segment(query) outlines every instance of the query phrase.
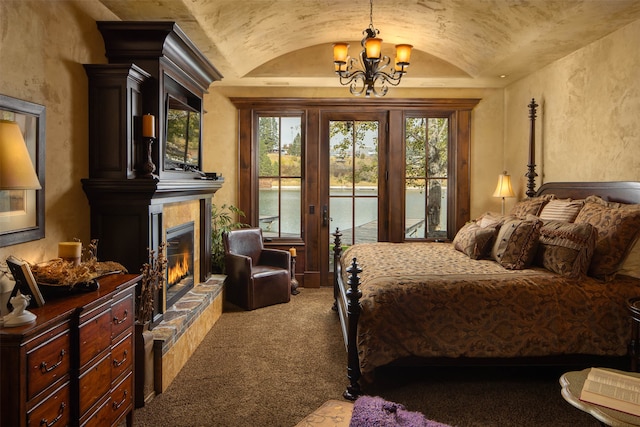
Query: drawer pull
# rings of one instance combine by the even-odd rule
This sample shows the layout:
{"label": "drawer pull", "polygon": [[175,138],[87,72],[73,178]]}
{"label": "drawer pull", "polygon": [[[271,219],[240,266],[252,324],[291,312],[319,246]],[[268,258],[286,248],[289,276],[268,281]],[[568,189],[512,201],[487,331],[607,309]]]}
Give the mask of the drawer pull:
{"label": "drawer pull", "polygon": [[125,310],[123,314],[124,314],[124,317],[121,319],[115,316],[113,318],[113,323],[117,325],[121,324],[127,320],[128,316],[128,310]]}
{"label": "drawer pull", "polygon": [[125,362],[127,361],[128,350],[125,350],[123,354],[123,359],[119,361],[114,358],[113,362],[113,366],[115,367],[119,367],[120,366]]}
{"label": "drawer pull", "polygon": [[66,405],[64,402],[62,402],[59,409],[58,416],[49,423],[45,418],[41,419],[40,424],[40,426],[44,426],[48,427],[52,426],[58,422],[62,417],[63,416]]}
{"label": "drawer pull", "polygon": [[113,410],[116,410],[120,408],[127,400],[128,391],[126,390],[124,390],[124,396],[122,401],[118,403],[119,402],[113,402],[112,404]]}
{"label": "drawer pull", "polygon": [[47,366],[47,362],[41,362],[40,367],[41,372],[44,374],[51,372],[59,366],[60,366],[66,353],[64,349],[62,349],[60,353],[58,362],[49,367]]}

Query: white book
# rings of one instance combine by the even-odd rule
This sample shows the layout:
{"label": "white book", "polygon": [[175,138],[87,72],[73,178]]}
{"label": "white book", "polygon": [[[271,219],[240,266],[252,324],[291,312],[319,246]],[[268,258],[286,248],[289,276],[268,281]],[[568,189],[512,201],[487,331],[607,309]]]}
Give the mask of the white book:
{"label": "white book", "polygon": [[591,368],[583,387],[580,397],[581,400],[603,406],[633,415],[640,416],[640,378],[617,371],[598,368]]}

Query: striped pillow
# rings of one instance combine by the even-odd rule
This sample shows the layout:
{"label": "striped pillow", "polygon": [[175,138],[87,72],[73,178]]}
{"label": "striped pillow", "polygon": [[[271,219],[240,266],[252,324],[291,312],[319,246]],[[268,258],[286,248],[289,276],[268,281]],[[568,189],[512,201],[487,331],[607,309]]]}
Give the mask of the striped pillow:
{"label": "striped pillow", "polygon": [[555,199],[555,195],[549,194],[544,195],[525,199],[518,202],[513,206],[510,212],[510,216],[513,216],[521,219],[525,219],[529,215],[533,215],[538,216],[545,205],[551,200]]}
{"label": "striped pillow", "polygon": [[561,199],[555,199],[548,202],[543,208],[539,216],[544,220],[550,220],[568,222],[573,222],[584,205],[585,201],[583,200]]}

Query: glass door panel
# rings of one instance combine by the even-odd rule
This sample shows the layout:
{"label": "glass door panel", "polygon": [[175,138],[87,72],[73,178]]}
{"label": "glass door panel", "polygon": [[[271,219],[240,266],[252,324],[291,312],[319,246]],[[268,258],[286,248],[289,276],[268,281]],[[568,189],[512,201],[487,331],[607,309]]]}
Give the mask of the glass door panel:
{"label": "glass door panel", "polygon": [[341,240],[345,245],[378,240],[378,145],[379,125],[377,121],[336,120],[329,122],[330,147],[329,164],[329,195],[330,233],[339,228],[343,235]]}

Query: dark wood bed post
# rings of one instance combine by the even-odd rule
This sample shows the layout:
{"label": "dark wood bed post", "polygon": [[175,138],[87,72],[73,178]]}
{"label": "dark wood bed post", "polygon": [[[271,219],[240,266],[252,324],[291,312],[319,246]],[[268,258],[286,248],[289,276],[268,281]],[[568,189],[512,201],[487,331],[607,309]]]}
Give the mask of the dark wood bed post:
{"label": "dark wood bed post", "polygon": [[342,251],[342,247],[341,238],[342,234],[337,227],[336,230],[333,234],[334,238],[333,263],[334,269],[334,302],[333,309],[336,310],[338,309],[337,304],[337,300],[340,296],[339,281],[339,273],[340,275],[339,263]]}
{"label": "dark wood bed post", "polygon": [[535,188],[535,179],[538,175],[535,171],[535,130],[536,110],[538,106],[533,97],[531,103],[527,106],[529,107],[530,129],[529,152],[529,158],[528,171],[525,175],[528,179],[526,195],[530,198],[535,196],[536,193]]}
{"label": "dark wood bed post", "polygon": [[347,376],[350,383],[343,395],[343,397],[349,400],[356,400],[361,393],[359,381],[361,375],[358,351],[357,346],[357,330],[358,322],[361,310],[360,301],[363,292],[358,288],[360,283],[359,273],[363,272],[357,263],[356,258],[353,258],[351,265],[347,270],[349,274],[348,283],[348,288],[346,292],[348,308],[347,307],[348,315],[348,359]]}

